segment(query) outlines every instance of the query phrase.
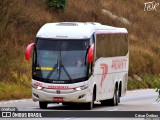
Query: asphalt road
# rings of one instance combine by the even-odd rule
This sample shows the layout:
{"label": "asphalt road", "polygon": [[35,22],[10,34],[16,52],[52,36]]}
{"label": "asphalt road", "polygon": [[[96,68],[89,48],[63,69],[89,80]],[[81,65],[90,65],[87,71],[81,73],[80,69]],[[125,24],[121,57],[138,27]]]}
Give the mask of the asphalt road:
{"label": "asphalt road", "polygon": [[[121,102],[118,106],[114,107],[108,106],[102,106],[99,102],[95,102],[94,109],[93,107],[92,111],[160,111],[160,103],[156,102],[156,100],[158,95],[159,94],[154,91],[156,90],[150,89],[145,89],[147,90],[143,90],[127,91],[127,95],[121,98]],[[4,101],[0,101],[0,107],[17,107],[19,111],[56,111],[60,110],[61,111],[76,110],[81,111],[86,110],[80,106],[65,106],[61,104],[50,104],[48,105],[48,109],[40,109],[38,103],[39,102],[34,102],[30,99],[23,99],[21,100],[16,100]],[[85,118],[53,118],[56,120],[75,120],[73,119],[80,120],[85,120]],[[92,118],[86,118],[86,120],[91,120],[91,119]],[[98,118],[101,120],[105,119],[106,120],[106,118]],[[138,120],[142,120],[144,118],[138,118]],[[114,118],[110,118],[108,119],[114,120]],[[93,117],[92,120],[93,120],[94,120],[94,118]],[[98,119],[96,118],[95,118],[95,120]],[[130,118],[129,118],[129,119],[133,120]],[[123,119],[125,120],[124,117]],[[44,119],[46,120],[46,118]],[[133,119],[135,119],[134,117]]]}

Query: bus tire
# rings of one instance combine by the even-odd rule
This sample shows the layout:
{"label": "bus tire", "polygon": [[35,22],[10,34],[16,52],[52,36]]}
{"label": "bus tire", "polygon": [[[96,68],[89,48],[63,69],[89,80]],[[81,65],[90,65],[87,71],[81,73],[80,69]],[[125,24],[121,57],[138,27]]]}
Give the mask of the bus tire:
{"label": "bus tire", "polygon": [[[120,95],[118,94],[118,103],[120,103]],[[118,92],[119,93],[119,92]]]}
{"label": "bus tire", "polygon": [[62,105],[68,105],[66,106],[70,105],[68,106],[76,105],[76,103],[67,102],[63,102]]}
{"label": "bus tire", "polygon": [[88,110],[91,110],[93,108],[94,104],[95,96],[95,92],[93,92],[92,99],[92,101],[85,104],[85,108]]}
{"label": "bus tire", "polygon": [[47,102],[43,102],[39,101],[39,107],[42,109],[47,109],[48,102],[47,104]]}
{"label": "bus tire", "polygon": [[109,100],[105,100],[101,101],[101,105],[104,106],[111,106],[111,99],[107,99]]}
{"label": "bus tire", "polygon": [[119,86],[118,93],[118,97],[119,95],[118,99],[118,103],[120,103],[120,100],[122,88],[122,84],[121,81]]}
{"label": "bus tire", "polygon": [[114,95],[112,99],[111,100],[111,105],[113,106],[117,106],[119,102],[119,93],[117,89],[115,87],[114,94]]}
{"label": "bus tire", "polygon": [[86,104],[85,106],[87,110],[91,110],[93,107],[94,102],[92,98],[92,101],[87,103]]}

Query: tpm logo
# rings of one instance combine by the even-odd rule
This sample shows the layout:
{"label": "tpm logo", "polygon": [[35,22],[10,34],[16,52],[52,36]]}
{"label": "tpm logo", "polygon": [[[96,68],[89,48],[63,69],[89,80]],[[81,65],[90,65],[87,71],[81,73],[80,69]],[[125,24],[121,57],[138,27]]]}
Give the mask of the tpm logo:
{"label": "tpm logo", "polygon": [[156,9],[159,5],[159,3],[154,1],[150,2],[148,2],[144,3],[144,11],[156,11]]}

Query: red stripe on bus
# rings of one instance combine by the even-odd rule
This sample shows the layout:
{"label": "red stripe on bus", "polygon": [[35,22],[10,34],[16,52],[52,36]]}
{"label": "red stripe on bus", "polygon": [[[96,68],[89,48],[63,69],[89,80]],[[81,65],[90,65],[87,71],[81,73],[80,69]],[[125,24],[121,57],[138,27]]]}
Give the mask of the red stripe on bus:
{"label": "red stripe on bus", "polygon": [[100,64],[102,70],[102,74],[101,83],[100,84],[102,88],[102,85],[105,79],[108,72],[108,65],[106,64]]}

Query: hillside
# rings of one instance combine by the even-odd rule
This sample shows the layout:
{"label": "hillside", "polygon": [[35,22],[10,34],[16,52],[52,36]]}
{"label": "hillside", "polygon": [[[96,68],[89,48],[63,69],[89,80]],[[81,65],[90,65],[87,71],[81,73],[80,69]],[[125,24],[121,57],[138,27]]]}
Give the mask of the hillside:
{"label": "hillside", "polygon": [[[24,97],[31,97],[31,62],[25,61],[24,56],[26,46],[30,43],[34,42],[35,36],[39,28],[44,24],[48,22],[58,22],[65,21],[69,22],[73,21],[88,22],[100,22],[100,23],[118,27],[126,27],[129,32],[130,49],[129,84],[129,89],[141,88],[154,87],[160,87],[159,72],[160,74],[160,37],[159,33],[160,27],[160,6],[157,7],[156,10],[148,11],[144,11],[144,6],[145,0],[132,0],[134,1],[126,0],[68,0],[65,10],[52,10],[48,8],[45,4],[45,0],[1,0],[0,3],[0,69],[0,74],[1,78],[0,87],[0,99],[7,99],[14,98],[16,99]],[[115,19],[112,19],[108,16],[103,13],[101,9],[111,11],[114,15],[123,17],[130,21],[131,25],[127,25]],[[160,3],[160,0],[155,0],[155,2]],[[22,93],[22,89],[24,92]]]}

